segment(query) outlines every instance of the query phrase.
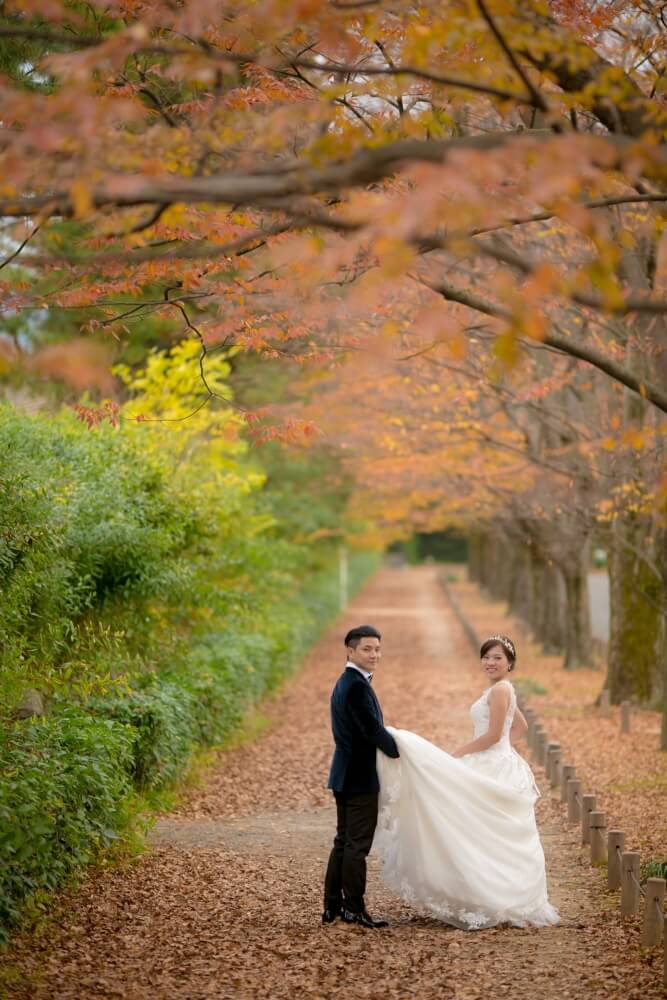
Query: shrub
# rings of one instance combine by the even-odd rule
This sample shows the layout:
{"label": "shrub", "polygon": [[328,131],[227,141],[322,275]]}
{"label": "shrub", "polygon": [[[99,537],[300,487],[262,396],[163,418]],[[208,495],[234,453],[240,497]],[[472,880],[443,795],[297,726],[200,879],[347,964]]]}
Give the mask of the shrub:
{"label": "shrub", "polygon": [[197,707],[193,695],[184,688],[157,677],[155,682],[145,690],[134,690],[126,695],[116,695],[92,701],[87,706],[95,715],[123,725],[131,734],[131,758],[129,768],[133,782],[140,789],[151,789],[169,784],[178,778],[191,752],[199,744],[197,729]]}
{"label": "shrub", "polygon": [[22,904],[40,889],[55,889],[117,837],[117,832],[126,820],[125,805],[131,786],[130,774],[132,734],[128,727],[108,720],[96,719],[80,711],[70,710],[56,717],[31,723],[21,723],[9,732],[0,753],[0,942],[6,940],[8,927],[18,919]]}
{"label": "shrub", "polygon": [[[0,926],[14,924],[27,899],[61,885],[121,831],[128,817],[130,791],[162,789],[178,780],[193,750],[225,741],[251,705],[281,680],[339,609],[337,550],[331,542],[312,543],[300,533],[308,507],[308,535],[330,537],[328,526],[341,519],[346,489],[331,489],[324,501],[308,503],[301,490],[299,516],[295,519],[288,488],[259,500],[265,477],[246,460],[240,417],[228,408],[196,409],[198,345],[189,343],[152,357],[138,379],[143,395],[126,406],[127,415],[189,417],[179,423],[137,422],[88,430],[70,414],[26,416],[0,406],[0,700],[3,706],[6,742],[0,754]],[[36,723],[11,723],[12,706],[25,686],[37,687],[49,699],[50,716]],[[358,552],[350,557],[351,592],[373,567],[376,558]],[[216,386],[222,394],[228,365],[216,354]]]}
{"label": "shrub", "polygon": [[190,506],[176,503],[161,475],[132,442],[108,428],[92,433],[67,413],[49,420],[19,414],[0,406],[0,566],[2,593],[0,604],[0,691],[2,703],[10,709],[21,682],[32,682],[37,674],[51,686],[57,685],[57,674],[48,670],[58,665],[77,643],[79,622],[94,609],[99,612],[111,597],[121,600],[181,590],[190,573],[180,555],[196,533],[196,519]]}

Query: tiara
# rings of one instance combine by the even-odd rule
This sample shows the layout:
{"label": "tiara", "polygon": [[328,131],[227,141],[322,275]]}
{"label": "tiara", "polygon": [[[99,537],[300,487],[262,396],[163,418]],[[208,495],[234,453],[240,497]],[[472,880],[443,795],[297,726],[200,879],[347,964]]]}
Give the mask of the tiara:
{"label": "tiara", "polygon": [[508,638],[499,634],[497,634],[489,637],[485,642],[495,641],[500,642],[503,647],[510,653],[513,658],[516,658],[516,653],[515,648],[511,640]]}

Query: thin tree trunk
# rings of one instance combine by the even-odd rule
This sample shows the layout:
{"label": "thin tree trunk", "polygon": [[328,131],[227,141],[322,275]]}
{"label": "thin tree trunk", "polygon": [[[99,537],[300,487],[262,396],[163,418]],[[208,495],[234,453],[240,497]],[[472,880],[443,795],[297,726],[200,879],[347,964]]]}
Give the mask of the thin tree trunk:
{"label": "thin tree trunk", "polygon": [[569,565],[564,573],[566,596],[566,627],[564,665],[567,670],[583,666],[590,666],[592,659],[592,641],[590,623],[590,609],[587,578],[588,568],[587,548],[574,565]]}
{"label": "thin tree trunk", "polygon": [[541,644],[544,654],[557,654],[563,651],[565,643],[564,627],[565,619],[564,587],[560,571],[556,565],[547,561],[536,547],[531,546],[531,566],[533,605],[530,623],[534,636]]}
{"label": "thin tree trunk", "polygon": [[658,658],[659,652],[664,646],[664,622],[662,611],[665,601],[665,587],[639,554],[647,544],[647,523],[627,516],[622,523],[615,525],[610,566],[610,636],[607,683],[613,704],[632,699],[646,703],[657,700],[662,692],[662,666]]}
{"label": "thin tree trunk", "polygon": [[481,578],[481,568],[482,546],[481,534],[477,531],[472,533],[468,537],[468,578],[474,582],[480,582]]}

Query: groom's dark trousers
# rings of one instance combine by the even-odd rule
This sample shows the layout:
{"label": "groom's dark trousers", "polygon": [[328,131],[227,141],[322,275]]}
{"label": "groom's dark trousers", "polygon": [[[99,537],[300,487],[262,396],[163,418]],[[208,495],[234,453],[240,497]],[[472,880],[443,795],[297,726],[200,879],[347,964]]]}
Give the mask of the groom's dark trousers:
{"label": "groom's dark trousers", "polygon": [[378,748],[391,757],[397,758],[399,754],[394,739],[384,727],[380,704],[369,682],[361,672],[348,665],[334,687],[331,699],[331,718],[335,747],[328,783],[334,794],[337,808],[337,830],[325,877],[324,908],[336,913],[343,905],[350,911],[361,913],[365,910],[366,861],[372,842],[377,822],[379,784],[376,767],[376,752]]}

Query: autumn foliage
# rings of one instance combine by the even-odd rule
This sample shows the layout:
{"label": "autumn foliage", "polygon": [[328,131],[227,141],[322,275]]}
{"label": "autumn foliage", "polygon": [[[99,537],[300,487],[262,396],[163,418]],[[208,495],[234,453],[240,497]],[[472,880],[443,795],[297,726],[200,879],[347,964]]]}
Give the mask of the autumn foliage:
{"label": "autumn foliage", "polygon": [[[665,525],[664,422],[667,411],[664,207],[667,180],[664,27],[659,7],[631,0],[603,7],[586,3],[495,0],[407,3],[254,0],[224,6],[193,0],[181,4],[120,2],[102,6],[23,1],[5,5],[0,30],[3,66],[0,207],[9,241],[0,290],[12,319],[0,358],[10,380],[17,370],[76,377],[85,360],[71,338],[87,338],[118,357],[144,336],[193,339],[203,380],[212,351],[234,348],[238,370],[247,356],[296,373],[289,394],[260,415],[260,438],[316,428],[345,456],[359,480],[354,511],[387,537],[419,527],[461,523],[474,535],[482,561],[506,570],[508,593],[520,591],[535,629],[564,649],[568,666],[591,661],[584,578],[593,544],[610,551],[613,608],[608,683],[614,696],[659,702],[664,692]],[[563,609],[560,635],[544,613],[558,601]]]}

